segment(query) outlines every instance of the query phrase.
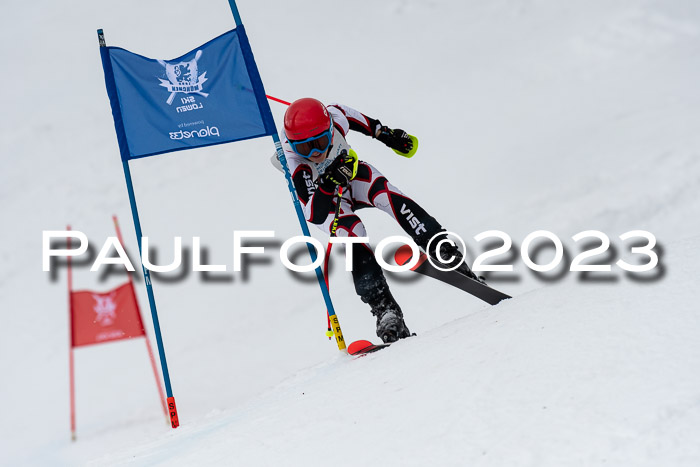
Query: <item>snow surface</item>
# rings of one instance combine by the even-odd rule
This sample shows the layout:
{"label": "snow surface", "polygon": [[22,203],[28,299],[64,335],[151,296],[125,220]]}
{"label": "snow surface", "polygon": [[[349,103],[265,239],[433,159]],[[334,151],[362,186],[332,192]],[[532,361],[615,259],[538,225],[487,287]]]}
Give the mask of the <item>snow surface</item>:
{"label": "snow surface", "polygon": [[[310,95],[327,102],[342,102],[420,137],[420,152],[409,161],[359,134],[350,139],[355,149],[477,251],[473,236],[491,228],[508,232],[517,248],[529,232],[547,228],[563,239],[572,255],[580,250],[570,236],[591,228],[607,233],[617,251],[606,260],[632,257],[618,235],[639,228],[655,233],[661,247],[661,274],[643,282],[618,270],[587,279],[559,269],[556,278],[537,277],[515,256],[515,274],[492,275],[492,284],[517,298],[493,308],[439,282],[392,276],[389,280],[416,337],[359,360],[340,355],[325,335],[325,312],[315,280],[298,280],[276,260],[276,244],[300,232],[283,177],[268,164],[274,146],[265,139],[138,160],[131,164],[143,227],[166,262],[176,234],[190,247],[192,235],[201,236],[212,263],[232,265],[233,230],[276,230],[266,261],[253,263],[247,276],[229,273],[207,282],[193,273],[154,285],[181,427],[171,431],[161,412],[142,338],[75,351],[78,441],[70,442],[68,398],[68,323],[65,267],[52,274],[41,271],[41,232],[71,226],[88,234],[95,252],[113,231],[110,216],[117,213],[133,259],[136,245],[94,30],[104,28],[107,42],[150,57],[173,58],[233,27],[227,2],[17,2],[5,8],[0,37],[6,86],[2,86],[0,200],[3,229],[0,251],[0,465],[164,464],[187,465],[657,465],[700,465],[700,359],[697,266],[700,262],[700,3],[688,0],[555,1],[551,0],[332,2],[240,2],[239,6],[268,93],[289,100]],[[336,258],[330,286],[347,339],[373,338],[373,320]],[[90,273],[85,261],[74,272],[76,288],[106,290],[124,281],[123,273]],[[402,232],[383,213],[361,212],[373,241]],[[278,125],[285,107],[272,103]],[[144,287],[139,285],[139,302],[147,304]]]}

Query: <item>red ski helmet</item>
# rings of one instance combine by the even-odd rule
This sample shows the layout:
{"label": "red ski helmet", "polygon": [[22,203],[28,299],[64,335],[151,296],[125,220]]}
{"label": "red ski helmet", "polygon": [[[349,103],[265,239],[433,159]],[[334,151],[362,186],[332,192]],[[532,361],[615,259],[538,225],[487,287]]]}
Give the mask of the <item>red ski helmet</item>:
{"label": "red ski helmet", "polygon": [[307,139],[320,134],[331,129],[332,123],[329,113],[325,106],[318,100],[311,98],[303,98],[295,101],[290,105],[285,113],[284,120],[284,130],[285,134],[288,139],[297,141]]}

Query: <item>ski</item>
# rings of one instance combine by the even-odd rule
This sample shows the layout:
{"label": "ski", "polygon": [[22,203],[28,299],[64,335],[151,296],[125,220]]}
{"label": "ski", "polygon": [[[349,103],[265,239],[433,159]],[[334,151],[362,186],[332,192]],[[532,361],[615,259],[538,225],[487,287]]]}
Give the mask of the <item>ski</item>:
{"label": "ski", "polygon": [[[433,267],[425,254],[421,252],[418,262],[411,270],[453,286],[462,290],[492,305],[494,305],[505,299],[511,298],[510,296],[490,287],[463,274],[455,270],[449,271],[442,271]],[[396,251],[394,258],[398,265],[403,265],[409,262],[412,257],[412,250],[408,245],[404,245]]]}
{"label": "ski", "polygon": [[387,343],[381,344],[376,345],[369,341],[365,340],[359,340],[351,343],[347,348],[348,354],[353,355],[362,355],[374,352],[392,345]]}

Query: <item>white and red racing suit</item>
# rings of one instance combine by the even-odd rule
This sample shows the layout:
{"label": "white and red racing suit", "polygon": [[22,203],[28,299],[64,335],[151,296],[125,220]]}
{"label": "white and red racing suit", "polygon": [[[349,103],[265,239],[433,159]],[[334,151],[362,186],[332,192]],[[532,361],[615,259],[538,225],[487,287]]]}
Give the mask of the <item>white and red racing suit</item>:
{"label": "white and red racing suit", "polygon": [[[344,188],[336,234],[340,237],[367,237],[367,231],[356,210],[372,207],[378,208],[393,217],[403,229],[424,251],[430,238],[444,230],[439,223],[414,201],[389,182],[383,174],[369,163],[359,159],[356,177]],[[286,137],[282,135],[282,146],[297,194],[304,208],[304,213],[307,221],[316,225],[325,232],[330,232],[335,212],[336,194],[322,189],[317,182],[318,178],[329,164],[342,152],[351,150],[346,138],[351,129],[374,138],[381,126],[380,122],[344,105],[332,104],[327,106],[334,128],[332,142],[327,159],[317,165],[294,152]],[[366,303],[370,303],[379,294],[389,292],[384,276],[369,246],[364,244],[353,244],[353,277],[357,293]],[[273,164],[281,167],[274,156]]]}

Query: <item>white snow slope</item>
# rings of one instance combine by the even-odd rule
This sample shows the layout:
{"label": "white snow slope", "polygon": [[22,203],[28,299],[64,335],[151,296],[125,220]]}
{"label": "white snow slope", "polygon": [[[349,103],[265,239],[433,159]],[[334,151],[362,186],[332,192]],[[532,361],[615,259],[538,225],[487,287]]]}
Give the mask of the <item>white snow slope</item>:
{"label": "white snow slope", "polygon": [[[389,279],[415,337],[358,360],[341,355],[325,335],[325,309],[313,275],[299,281],[276,258],[278,243],[300,232],[283,177],[268,162],[274,146],[266,139],[154,157],[131,163],[144,231],[160,251],[159,263],[169,261],[174,235],[191,248],[193,235],[202,237],[210,263],[232,265],[233,230],[274,230],[276,242],[266,244],[266,261],[252,263],[248,274],[218,273],[214,282],[192,273],[153,284],[182,427],[172,431],[164,422],[142,339],[75,350],[78,441],[70,442],[68,396],[68,323],[65,267],[41,271],[41,232],[71,226],[88,234],[95,254],[112,231],[111,214],[118,214],[130,253],[135,260],[136,245],[94,29],[104,28],[107,42],[150,57],[174,58],[234,26],[227,2],[125,2],[16,2],[4,9],[0,38],[3,60],[0,179],[0,320],[0,464],[5,465],[417,465],[552,466],[573,465],[700,466],[700,327],[697,267],[700,262],[700,5],[697,1],[395,0],[384,2],[240,1],[239,7],[268,93],[289,100],[305,96],[344,103],[420,137],[420,152],[409,161],[360,134],[351,137],[353,147],[469,245],[471,261],[483,247],[473,236],[496,228],[512,236],[514,274],[492,273],[492,284],[516,297],[493,308],[438,281],[393,275]],[[330,290],[348,340],[373,338],[373,320],[336,255]],[[550,229],[564,241],[569,254],[555,272],[541,278],[527,268],[517,252],[528,232]],[[616,249],[591,260],[614,265],[611,273],[591,273],[586,281],[566,268],[581,249],[570,237],[591,228],[607,233]],[[650,274],[630,276],[613,264],[619,259],[642,261],[618,235],[641,228],[657,237],[661,264]],[[125,274],[91,273],[85,260],[73,274],[76,289],[108,290],[125,280]],[[362,210],[372,241],[403,232],[386,215]],[[145,288],[139,281],[138,296],[147,316]],[[278,126],[285,107],[272,103]],[[540,264],[552,257],[550,249],[536,258]]]}

